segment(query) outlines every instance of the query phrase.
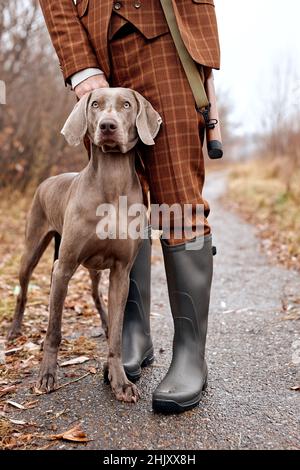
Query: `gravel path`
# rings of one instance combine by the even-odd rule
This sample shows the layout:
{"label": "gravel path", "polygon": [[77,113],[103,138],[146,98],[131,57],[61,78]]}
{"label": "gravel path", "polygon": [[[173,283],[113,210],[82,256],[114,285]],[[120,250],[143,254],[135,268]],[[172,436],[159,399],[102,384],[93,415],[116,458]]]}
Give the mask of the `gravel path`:
{"label": "gravel path", "polygon": [[[153,284],[152,321],[156,355],[155,364],[143,372],[139,385],[142,397],[137,405],[120,404],[113,399],[109,387],[103,384],[100,374],[91,375],[81,381],[47,396],[39,396],[39,406],[31,410],[17,411],[17,418],[35,422],[49,431],[56,413],[65,412],[55,420],[58,432],[69,428],[80,421],[92,441],[82,448],[95,449],[300,449],[299,436],[299,392],[289,389],[300,382],[299,366],[295,360],[300,339],[299,320],[286,320],[282,307],[282,300],[299,294],[300,279],[299,274],[271,264],[262,251],[254,229],[235,215],[227,212],[217,200],[225,191],[226,177],[221,173],[214,173],[209,176],[206,187],[206,196],[211,203],[212,211],[211,221],[215,235],[214,241],[218,249],[218,255],[215,259],[215,272],[212,297],[207,354],[209,367],[209,385],[200,407],[179,416],[155,415],[151,409],[151,393],[165,373],[169,364],[172,335],[172,325],[167,296],[165,278],[159,245],[155,244],[153,262]],[[15,400],[28,400],[33,397],[26,391],[19,394]],[[78,445],[58,442],[56,448],[73,448]]]}

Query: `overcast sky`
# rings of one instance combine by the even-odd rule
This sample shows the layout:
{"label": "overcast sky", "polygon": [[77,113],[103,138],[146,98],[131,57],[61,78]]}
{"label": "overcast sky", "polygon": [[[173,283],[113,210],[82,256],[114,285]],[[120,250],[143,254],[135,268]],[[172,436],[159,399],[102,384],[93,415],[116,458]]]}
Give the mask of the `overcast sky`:
{"label": "overcast sky", "polygon": [[221,71],[215,73],[217,89],[226,90],[235,110],[233,118],[243,123],[240,132],[258,130],[263,107],[262,103],[266,101],[268,95],[274,88],[274,69],[282,63],[285,68],[288,61],[293,64],[294,71],[300,79],[300,0],[215,0],[220,36],[222,56]]}

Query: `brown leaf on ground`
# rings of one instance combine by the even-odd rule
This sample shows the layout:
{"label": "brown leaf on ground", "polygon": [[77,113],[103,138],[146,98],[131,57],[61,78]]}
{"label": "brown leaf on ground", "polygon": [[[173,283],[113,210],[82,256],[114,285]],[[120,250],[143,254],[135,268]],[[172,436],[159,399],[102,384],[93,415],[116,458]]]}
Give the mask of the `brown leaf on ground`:
{"label": "brown leaf on ground", "polygon": [[40,389],[35,386],[34,385],[31,389],[32,393],[35,395],[42,395],[47,393],[40,390]]}
{"label": "brown leaf on ground", "polygon": [[17,389],[18,388],[14,385],[12,386],[10,386],[0,389],[0,398],[9,393],[15,392]]}
{"label": "brown leaf on ground", "polygon": [[26,409],[31,409],[35,407],[37,405],[38,401],[39,400],[34,400],[32,401],[26,402],[24,405]]}
{"label": "brown leaf on ground", "polygon": [[80,425],[76,425],[76,426],[60,434],[51,435],[50,434],[49,439],[54,440],[65,440],[75,442],[87,442],[91,440],[87,438],[86,434],[82,429]]}
{"label": "brown leaf on ground", "polygon": [[7,450],[20,448],[25,449],[31,442],[34,436],[34,435],[30,433],[23,434],[18,431],[15,425],[22,425],[20,426],[28,425],[32,425],[23,421],[17,420],[8,418],[8,419],[4,418],[0,418],[0,450]]}
{"label": "brown leaf on ground", "polygon": [[8,420],[3,418],[0,418],[0,438],[7,435],[8,433],[12,431],[13,427],[12,426]]}
{"label": "brown leaf on ground", "polygon": [[0,418],[0,449],[5,449],[10,443],[14,429],[12,425],[8,420]]}

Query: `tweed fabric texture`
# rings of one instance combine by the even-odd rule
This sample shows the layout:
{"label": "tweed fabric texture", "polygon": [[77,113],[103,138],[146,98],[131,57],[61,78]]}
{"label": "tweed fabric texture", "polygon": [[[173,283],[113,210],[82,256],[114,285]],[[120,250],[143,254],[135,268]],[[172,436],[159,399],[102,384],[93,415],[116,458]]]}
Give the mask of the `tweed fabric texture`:
{"label": "tweed fabric texture", "polygon": [[[209,212],[209,204],[201,198],[205,175],[202,149],[204,130],[204,122],[202,116],[196,111],[194,98],[176,51],[173,41],[169,33],[163,35],[153,40],[148,40],[138,32],[134,32],[124,37],[110,42],[111,68],[112,72],[110,85],[135,89],[148,99],[161,116],[164,124],[155,140],[155,146],[151,147],[142,146],[140,150],[145,169],[145,175],[149,185],[152,204],[180,204],[183,212],[183,205],[190,204],[193,208],[192,218],[184,220],[185,225],[195,229],[196,204],[204,205],[205,217],[197,235],[201,235],[204,227],[205,234],[211,233],[207,219]],[[183,225],[183,219],[175,217],[173,221],[174,227]]]}
{"label": "tweed fabric texture", "polygon": [[[136,2],[132,0],[124,0],[117,2],[110,0],[78,0],[76,7],[72,0],[39,0],[50,35],[58,56],[65,81],[69,83],[69,77],[80,70],[91,67],[100,67],[108,77],[110,73],[109,54],[109,25],[112,12],[114,11],[124,19],[131,22],[148,39],[156,37],[168,31],[159,0],[139,0],[140,8],[135,7]],[[213,0],[173,0],[176,17],[185,44],[195,61],[208,67],[219,68],[220,64],[220,55],[217,26]],[[120,5],[119,10],[115,9],[116,2]]]}

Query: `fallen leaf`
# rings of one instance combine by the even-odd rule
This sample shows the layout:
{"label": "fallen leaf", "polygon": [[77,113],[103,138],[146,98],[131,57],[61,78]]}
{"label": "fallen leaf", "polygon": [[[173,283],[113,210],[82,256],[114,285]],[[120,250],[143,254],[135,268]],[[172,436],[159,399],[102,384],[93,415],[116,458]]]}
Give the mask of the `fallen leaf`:
{"label": "fallen leaf", "polygon": [[17,425],[25,425],[27,424],[26,421],[13,419],[9,418],[9,421],[14,424]]}
{"label": "fallen leaf", "polygon": [[60,434],[50,435],[49,438],[53,440],[65,440],[75,442],[86,442],[90,441],[87,437],[85,432],[82,430],[80,425],[76,425],[76,426]]}
{"label": "fallen leaf", "polygon": [[300,384],[295,386],[294,386],[290,388],[290,390],[295,391],[300,391]]}
{"label": "fallen leaf", "polygon": [[42,395],[47,393],[40,390],[40,389],[35,386],[34,385],[31,389],[33,394],[38,395]]}
{"label": "fallen leaf", "polygon": [[91,374],[96,374],[97,373],[97,369],[94,367],[89,367],[89,369],[88,369]]}
{"label": "fallen leaf", "polygon": [[62,367],[63,367],[71,365],[81,364],[86,362],[90,360],[90,358],[86,356],[82,356],[75,358],[64,362],[59,365]]}
{"label": "fallen leaf", "polygon": [[8,350],[5,351],[5,355],[11,355],[22,350],[23,349],[23,345],[22,347],[19,347]]}
{"label": "fallen leaf", "polygon": [[17,388],[14,384],[13,386],[9,386],[2,389],[0,389],[0,398],[9,393],[13,392],[17,390]]}
{"label": "fallen leaf", "polygon": [[10,423],[8,419],[0,419],[0,449],[3,450],[7,449],[9,444],[13,438],[12,435],[15,430],[11,423]]}
{"label": "fallen leaf", "polygon": [[38,400],[32,400],[34,401],[26,402],[24,405],[25,409],[31,409],[35,407],[38,402]]}
{"label": "fallen leaf", "polygon": [[11,400],[8,400],[5,402],[12,406],[16,408],[24,410],[25,408],[26,410],[25,406],[22,405],[18,403]]}

